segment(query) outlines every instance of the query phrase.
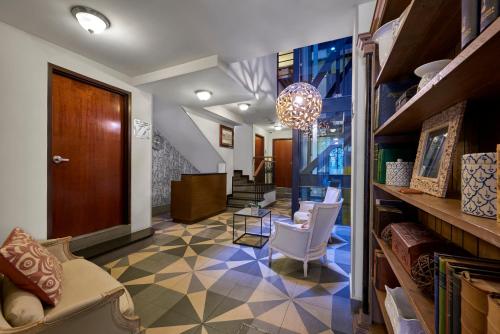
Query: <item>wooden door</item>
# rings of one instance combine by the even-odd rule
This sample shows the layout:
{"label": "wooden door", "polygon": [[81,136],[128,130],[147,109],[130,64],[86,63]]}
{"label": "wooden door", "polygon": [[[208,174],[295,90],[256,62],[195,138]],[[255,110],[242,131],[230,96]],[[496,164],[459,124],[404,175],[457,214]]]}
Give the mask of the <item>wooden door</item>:
{"label": "wooden door", "polygon": [[257,171],[260,164],[264,159],[265,152],[264,147],[265,143],[264,141],[264,137],[256,134],[255,137],[255,153],[254,158],[255,156],[254,165],[254,180],[258,182],[264,182],[265,178],[265,166],[263,166],[257,175],[255,174]]}
{"label": "wooden door", "polygon": [[292,139],[273,139],[273,158],[275,162],[275,182],[276,186],[281,187],[286,187],[291,188],[292,184]]}
{"label": "wooden door", "polygon": [[49,237],[76,236],[93,232],[128,222],[128,116],[127,106],[128,97],[54,70],[50,79],[49,102],[49,155],[48,159],[49,185],[49,200],[48,231]]}

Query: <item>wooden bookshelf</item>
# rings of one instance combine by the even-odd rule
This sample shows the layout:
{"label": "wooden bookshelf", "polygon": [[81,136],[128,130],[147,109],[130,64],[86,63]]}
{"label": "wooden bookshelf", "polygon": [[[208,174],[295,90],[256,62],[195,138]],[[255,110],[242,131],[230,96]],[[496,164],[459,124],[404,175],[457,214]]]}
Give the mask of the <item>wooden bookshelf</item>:
{"label": "wooden bookshelf", "polygon": [[456,57],[430,82],[423,88],[399,110],[375,131],[376,136],[406,133],[419,130],[423,121],[451,106],[463,100],[484,96],[500,90],[500,71],[493,67],[498,63],[498,58],[500,54],[500,18],[498,18]]}
{"label": "wooden bookshelf", "polygon": [[384,303],[386,298],[386,292],[384,291],[379,290],[374,287],[373,287],[378,304],[383,317],[387,333],[390,334],[394,334],[394,331],[391,323]]}
{"label": "wooden bookshelf", "polygon": [[[374,238],[384,253],[389,263],[401,286],[407,294],[410,303],[414,309],[418,319],[421,321],[421,325],[424,331],[429,334],[434,333],[434,303],[431,298],[421,292],[421,291],[410,277],[403,267],[390,247],[386,242],[379,238],[372,232]],[[386,326],[390,326],[390,322],[386,321]],[[382,304],[382,310],[385,310],[385,306]]]}
{"label": "wooden bookshelf", "polygon": [[399,31],[386,62],[381,69],[376,82],[377,87],[380,83],[394,80],[412,73],[418,66],[434,60],[450,58],[449,50],[455,46],[459,41],[458,37],[460,32],[460,2],[455,0],[412,0],[408,13],[405,20],[401,22]]}
{"label": "wooden bookshelf", "polygon": [[500,247],[500,224],[493,219],[489,219],[465,214],[461,210],[461,204],[459,199],[441,198],[426,194],[404,194],[399,192],[400,187],[384,185],[374,182],[373,185],[397,198],[406,202],[426,212],[483,240],[488,242],[497,247]]}
{"label": "wooden bookshelf", "polygon": [[377,0],[376,12],[374,13],[374,17],[372,21],[370,32],[373,33],[381,26],[386,23],[392,20],[397,18],[401,13],[411,2],[411,0],[401,0],[397,1],[383,0]]}

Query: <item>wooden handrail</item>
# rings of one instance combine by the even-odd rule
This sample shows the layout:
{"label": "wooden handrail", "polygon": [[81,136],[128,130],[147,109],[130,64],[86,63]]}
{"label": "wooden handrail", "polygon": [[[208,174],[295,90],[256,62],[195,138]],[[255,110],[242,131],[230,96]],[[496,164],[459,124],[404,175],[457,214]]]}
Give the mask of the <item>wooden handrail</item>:
{"label": "wooden handrail", "polygon": [[253,176],[256,177],[258,175],[265,164],[265,160],[262,160],[259,165],[257,169],[255,171]]}

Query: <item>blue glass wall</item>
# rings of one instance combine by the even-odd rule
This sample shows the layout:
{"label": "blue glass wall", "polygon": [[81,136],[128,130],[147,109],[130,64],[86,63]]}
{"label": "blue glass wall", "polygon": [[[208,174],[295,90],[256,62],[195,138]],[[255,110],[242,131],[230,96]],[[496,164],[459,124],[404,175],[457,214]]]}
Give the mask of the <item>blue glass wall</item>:
{"label": "blue glass wall", "polygon": [[294,130],[293,193],[293,203],[294,212],[298,207],[298,200],[312,200],[321,201],[328,186],[341,187],[344,200],[342,212],[336,224],[350,225],[351,155],[351,128],[352,106],[351,99],[352,83],[352,36],[341,39],[309,46],[294,50],[294,82],[307,82],[317,87],[323,98],[323,108],[321,116],[308,132]]}

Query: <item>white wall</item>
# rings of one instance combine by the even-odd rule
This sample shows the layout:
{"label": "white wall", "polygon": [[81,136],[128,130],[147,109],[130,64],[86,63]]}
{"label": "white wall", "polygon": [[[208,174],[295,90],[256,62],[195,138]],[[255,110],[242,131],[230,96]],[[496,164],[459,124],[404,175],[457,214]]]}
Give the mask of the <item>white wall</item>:
{"label": "white wall", "polygon": [[352,228],[351,232],[352,236],[351,253],[352,264],[351,283],[350,287],[351,291],[351,298],[358,300],[362,300],[363,259],[363,225],[364,217],[363,213],[364,209],[364,188],[366,180],[364,179],[365,147],[365,112],[366,102],[365,61],[356,46],[359,33],[363,33],[369,31],[372,18],[375,6],[375,1],[373,1],[357,6],[357,13],[354,20],[353,49],[353,68],[352,91],[353,114],[352,121],[352,179],[351,206]]}
{"label": "white wall", "polygon": [[[47,237],[47,68],[49,62],[123,89],[132,92],[132,116],[151,123],[152,105],[152,97],[125,82],[126,76],[83,57],[0,22],[0,39],[2,43],[0,55],[0,155],[1,159],[0,188],[0,238],[4,239],[13,227],[20,226],[36,238],[43,239]],[[132,138],[132,197],[131,210],[132,232],[151,226],[151,141]]]}
{"label": "white wall", "polygon": [[252,161],[254,146],[253,127],[249,125],[243,124],[244,125],[234,126],[234,144],[235,148],[234,155],[234,170],[242,170],[244,175],[252,176]]}
{"label": "white wall", "polygon": [[292,139],[292,130],[290,129],[284,129],[278,131],[274,130],[270,133],[268,135],[269,140],[266,144],[266,149],[268,153],[269,156],[273,156],[273,140],[276,139]]}
{"label": "white wall", "polygon": [[[190,112],[188,112],[189,117],[191,118],[206,139],[219,155],[222,161],[226,163],[227,182],[226,183],[226,193],[231,195],[232,191],[232,179],[234,167],[234,161],[233,154],[237,149],[234,144],[234,149],[224,147],[220,147],[219,143],[220,129],[220,123],[213,121]],[[225,124],[223,125],[230,126]]]}

